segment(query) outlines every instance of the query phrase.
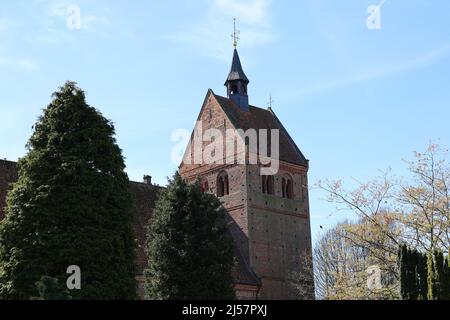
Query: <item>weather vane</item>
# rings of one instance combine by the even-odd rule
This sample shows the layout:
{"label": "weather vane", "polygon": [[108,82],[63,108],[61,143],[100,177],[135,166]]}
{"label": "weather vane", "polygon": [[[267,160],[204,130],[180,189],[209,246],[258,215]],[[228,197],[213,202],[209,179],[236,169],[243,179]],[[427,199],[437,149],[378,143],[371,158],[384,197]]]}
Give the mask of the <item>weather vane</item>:
{"label": "weather vane", "polygon": [[233,40],[233,45],[236,50],[238,43],[238,42],[240,39],[239,34],[240,36],[240,30],[237,30],[236,27],[236,18],[233,19],[234,23],[234,31],[232,35],[231,36]]}

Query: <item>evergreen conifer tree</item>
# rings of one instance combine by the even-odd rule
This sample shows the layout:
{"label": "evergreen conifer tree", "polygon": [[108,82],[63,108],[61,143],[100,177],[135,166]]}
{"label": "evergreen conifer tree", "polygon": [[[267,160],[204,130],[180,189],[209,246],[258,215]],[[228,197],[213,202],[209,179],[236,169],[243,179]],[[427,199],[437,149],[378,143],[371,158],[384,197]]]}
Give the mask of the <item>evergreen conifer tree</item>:
{"label": "evergreen conifer tree", "polygon": [[427,255],[426,255],[422,253],[418,253],[417,275],[418,279],[417,283],[418,287],[418,300],[427,300],[428,291],[427,268]]}
{"label": "evergreen conifer tree", "polygon": [[69,292],[74,299],[133,299],[136,295],[134,264],[133,205],[122,153],[116,142],[114,126],[95,109],[86,103],[84,92],[72,82],[68,82],[54,94],[54,99],[38,120],[28,144],[28,154],[18,162],[19,179],[7,197],[6,216],[0,226],[0,296],[7,299],[29,299],[40,295],[36,283],[43,277],[50,277],[65,285],[68,277],[67,268],[72,265],[81,267],[81,289]]}
{"label": "evergreen conifer tree", "polygon": [[435,267],[434,276],[434,284],[433,282],[434,288],[434,296],[435,300],[442,300],[445,294],[444,289],[445,291],[445,281],[444,260],[444,256],[442,251],[440,250],[435,250],[434,255],[434,269]]}
{"label": "evergreen conifer tree", "polygon": [[403,300],[408,300],[409,298],[408,276],[407,267],[407,260],[408,250],[407,246],[404,244],[400,246],[398,254],[398,267],[400,275],[400,290],[401,296]]}
{"label": "evergreen conifer tree", "polygon": [[166,190],[161,193],[156,205],[149,229],[147,250],[149,258],[149,266],[145,273],[146,277],[146,293],[148,298],[158,300],[197,300],[202,299],[215,300],[234,299],[231,271],[234,261],[233,241],[229,233],[226,221],[226,212],[217,198],[213,195],[202,192],[199,183],[191,185],[185,182],[180,175],[176,173]]}
{"label": "evergreen conifer tree", "polygon": [[412,300],[417,300],[419,292],[418,294],[419,289],[418,282],[419,278],[418,277],[418,260],[419,252],[416,250],[409,249],[408,251],[409,259],[409,266],[408,264],[409,272],[409,299]]}
{"label": "evergreen conifer tree", "polygon": [[427,296],[428,300],[436,300],[436,295],[435,274],[435,266],[434,257],[433,253],[428,253],[427,258],[427,278],[428,294]]}

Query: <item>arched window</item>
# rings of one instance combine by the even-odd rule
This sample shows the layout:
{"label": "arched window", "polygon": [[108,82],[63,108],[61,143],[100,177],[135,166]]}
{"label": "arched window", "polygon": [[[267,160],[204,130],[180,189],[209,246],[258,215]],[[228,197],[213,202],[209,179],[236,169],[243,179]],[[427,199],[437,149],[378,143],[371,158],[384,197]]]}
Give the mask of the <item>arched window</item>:
{"label": "arched window", "polygon": [[282,178],[282,197],[285,198],[289,199],[293,199],[294,196],[293,191],[293,180],[289,177],[287,176]]}
{"label": "arched window", "polygon": [[286,189],[286,198],[291,199],[293,198],[293,181],[290,179],[287,180]]}
{"label": "arched window", "polygon": [[218,175],[217,182],[217,196],[220,197],[226,196],[229,195],[229,179],[227,173],[223,171]]}
{"label": "arched window", "polygon": [[273,195],[274,193],[274,177],[272,176],[262,176],[262,191],[263,193]]}
{"label": "arched window", "polygon": [[209,190],[209,184],[207,180],[204,180],[201,184],[201,188],[202,192],[207,193]]}
{"label": "arched window", "polygon": [[224,184],[225,186],[224,191],[224,195],[229,195],[229,182],[228,175],[226,175],[224,179]]}

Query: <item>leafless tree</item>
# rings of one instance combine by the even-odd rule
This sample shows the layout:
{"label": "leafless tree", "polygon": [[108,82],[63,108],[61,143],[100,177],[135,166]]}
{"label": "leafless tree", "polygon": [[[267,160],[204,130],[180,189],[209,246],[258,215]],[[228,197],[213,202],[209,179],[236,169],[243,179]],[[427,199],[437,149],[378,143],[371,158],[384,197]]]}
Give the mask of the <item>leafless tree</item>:
{"label": "leafless tree", "polygon": [[[353,211],[359,219],[357,223],[347,223],[338,226],[322,237],[314,250],[314,258],[316,274],[316,289],[320,297],[370,298],[375,296],[379,298],[395,298],[398,279],[396,267],[397,250],[400,244],[404,243],[423,252],[431,252],[436,248],[448,253],[450,241],[450,197],[449,193],[450,179],[450,169],[447,158],[447,151],[433,144],[423,153],[415,153],[414,161],[407,161],[410,177],[401,179],[393,178],[390,171],[385,172],[380,176],[366,183],[356,181],[357,186],[353,189],[346,189],[342,181],[319,181],[317,186],[328,193],[327,201],[336,204],[339,210]],[[388,280],[384,291],[375,293],[353,290],[354,284],[363,285],[358,275],[369,265],[379,265]],[[343,290],[347,290],[345,294],[335,294]]]}

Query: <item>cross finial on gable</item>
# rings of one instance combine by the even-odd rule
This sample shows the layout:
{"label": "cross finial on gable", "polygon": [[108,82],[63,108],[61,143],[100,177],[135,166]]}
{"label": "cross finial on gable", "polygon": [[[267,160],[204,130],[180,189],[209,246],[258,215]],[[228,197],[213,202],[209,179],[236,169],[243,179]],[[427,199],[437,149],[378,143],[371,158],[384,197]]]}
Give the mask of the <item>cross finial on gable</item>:
{"label": "cross finial on gable", "polygon": [[267,104],[270,110],[271,108],[272,110],[273,104],[275,101],[274,99],[273,101],[273,98],[271,94],[270,95],[269,102]]}

